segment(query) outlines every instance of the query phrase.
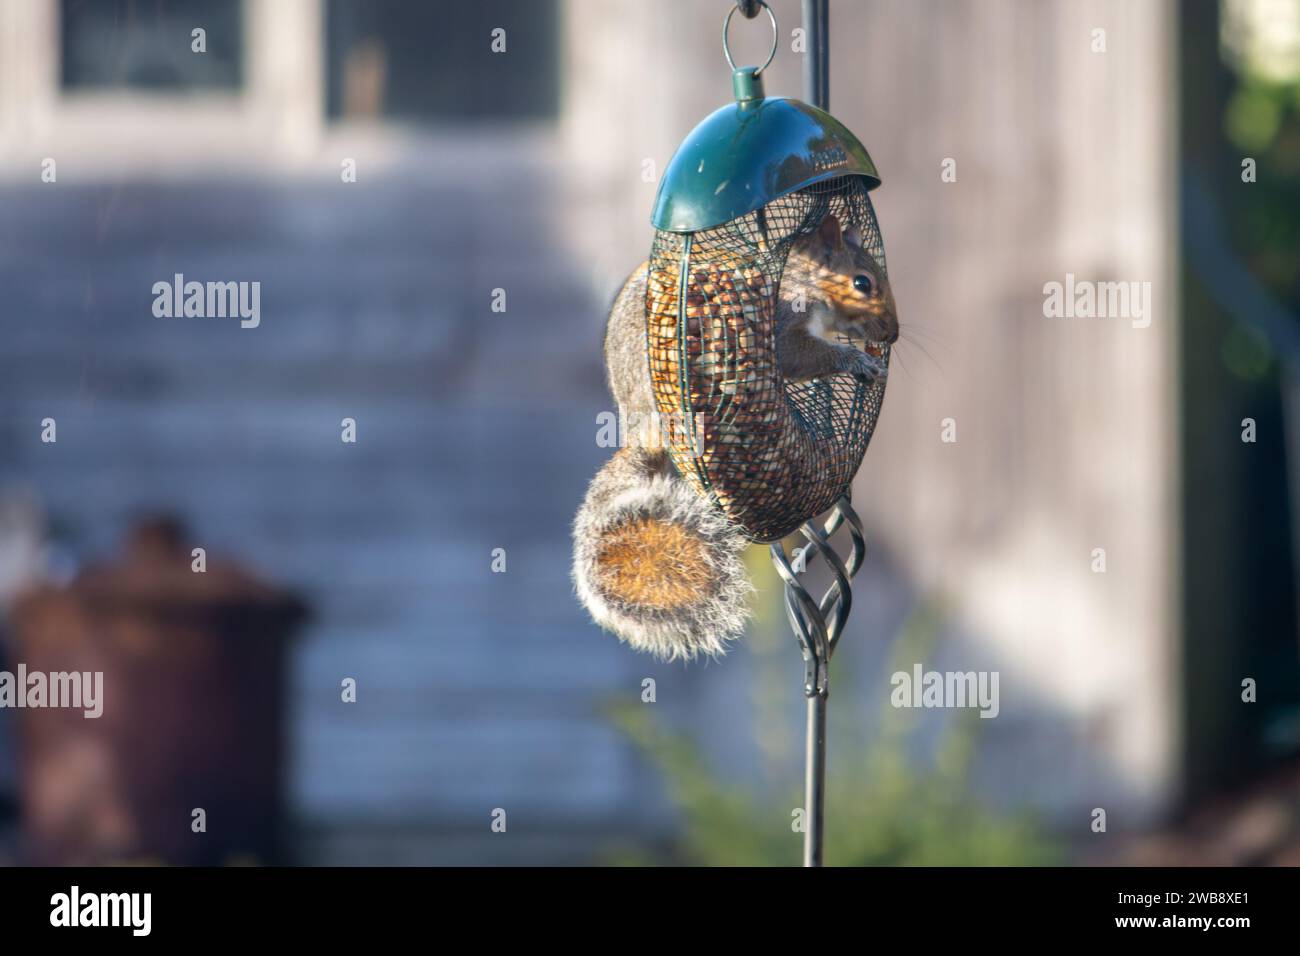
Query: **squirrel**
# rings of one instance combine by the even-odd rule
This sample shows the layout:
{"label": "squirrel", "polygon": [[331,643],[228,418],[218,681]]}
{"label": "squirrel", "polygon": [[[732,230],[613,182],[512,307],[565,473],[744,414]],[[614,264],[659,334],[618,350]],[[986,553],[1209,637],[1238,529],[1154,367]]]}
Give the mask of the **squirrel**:
{"label": "squirrel", "polygon": [[[751,588],[742,557],[750,540],[718,507],[679,476],[658,436],[632,429],[625,444],[595,476],[575,517],[573,581],[577,594],[596,622],[635,648],[668,660],[720,655],[746,625]],[[853,228],[842,231],[836,216],[827,215],[816,230],[800,237],[791,246],[777,296],[774,335],[777,360],[784,379],[797,382],[845,372],[870,383],[886,376],[879,345],[896,342],[899,330],[892,290],[883,271]],[[630,275],[615,300],[606,325],[604,348],[609,384],[616,405],[629,416],[655,416],[656,407],[647,358],[646,298],[648,263],[644,262]],[[826,333],[861,339],[867,351],[821,338]]]}

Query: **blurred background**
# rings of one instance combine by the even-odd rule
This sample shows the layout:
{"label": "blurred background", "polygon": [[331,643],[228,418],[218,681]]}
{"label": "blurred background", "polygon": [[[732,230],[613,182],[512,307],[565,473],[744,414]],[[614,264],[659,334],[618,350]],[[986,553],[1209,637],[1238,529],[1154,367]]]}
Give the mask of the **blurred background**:
{"label": "blurred background", "polygon": [[[802,667],[764,547],[754,547],[755,627],[726,659],[692,666],[658,664],[599,632],[571,596],[569,522],[590,478],[611,452],[596,441],[607,398],[600,351],[604,315],[624,277],[647,254],[657,177],[691,126],[732,95],[719,41],[725,1],[0,0],[0,669],[104,671],[104,716],[0,709],[0,861],[357,864],[797,863],[802,773]],[[1300,863],[1300,656],[1295,603],[1300,391],[1300,0],[873,0],[831,3],[831,111],[866,143],[885,183],[874,195],[903,326],[880,424],[854,488],[870,548],[832,680],[827,863]],[[891,673],[924,669],[999,672],[1000,714],[891,708]],[[261,282],[261,320],[155,318],[153,283],[187,280]],[[1045,283],[1088,280],[1151,283],[1152,321],[1044,317]],[[802,96],[800,4],[773,0],[780,36],[768,94]],[[762,62],[770,35],[764,20],[732,26],[738,62]]]}

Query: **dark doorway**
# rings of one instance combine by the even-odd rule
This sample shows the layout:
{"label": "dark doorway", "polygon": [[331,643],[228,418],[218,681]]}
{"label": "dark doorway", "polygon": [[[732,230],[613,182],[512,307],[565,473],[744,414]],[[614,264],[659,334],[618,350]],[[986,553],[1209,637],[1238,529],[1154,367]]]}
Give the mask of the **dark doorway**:
{"label": "dark doorway", "polygon": [[[1272,129],[1242,129],[1241,117],[1261,114],[1232,105],[1286,92],[1229,65],[1218,0],[1187,0],[1181,11],[1183,196],[1181,368],[1182,372],[1183,613],[1185,637],[1185,769],[1189,796],[1195,797],[1231,785],[1259,769],[1300,754],[1300,643],[1297,634],[1293,460],[1288,457],[1288,434],[1300,434],[1300,422],[1287,414],[1284,396],[1288,368],[1300,365],[1294,336],[1265,322],[1263,302],[1290,316],[1300,314],[1300,284],[1294,264],[1300,260],[1300,183],[1294,156],[1300,147],[1300,113],[1288,107]],[[1243,156],[1259,164],[1255,181],[1243,177]]]}

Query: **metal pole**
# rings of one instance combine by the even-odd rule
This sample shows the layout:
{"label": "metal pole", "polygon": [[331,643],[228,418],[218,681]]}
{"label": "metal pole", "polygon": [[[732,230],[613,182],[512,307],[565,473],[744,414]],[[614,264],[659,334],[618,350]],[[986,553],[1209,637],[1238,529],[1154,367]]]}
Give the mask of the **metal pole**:
{"label": "metal pole", "polygon": [[822,110],[829,111],[829,0],[803,0],[802,8],[804,25],[807,32],[807,50],[804,63],[804,84],[806,101]]}
{"label": "metal pole", "polygon": [[804,867],[821,867],[823,863],[824,790],[826,771],[826,714],[827,694],[815,693],[807,698],[806,759],[805,790],[806,822],[803,863]]}
{"label": "metal pole", "polygon": [[[852,606],[851,581],[861,567],[865,556],[865,543],[861,523],[845,495],[835,503],[823,528],[809,521],[799,529],[807,543],[793,562],[780,541],[769,547],[774,565],[783,582],[787,617],[801,648],[805,665],[804,693],[807,699],[804,855],[804,866],[821,866],[823,861],[828,681],[829,663]],[[835,579],[819,601],[811,596],[798,577],[812,560],[820,557]],[[852,542],[847,561],[842,559],[830,542],[837,530],[846,525]]]}
{"label": "metal pole", "polygon": [[[826,659],[818,662],[822,672],[807,698],[805,795],[806,826],[803,863],[805,867],[821,867],[823,862],[826,761],[826,725],[828,684],[824,670],[829,665],[829,648],[826,648]],[[804,67],[805,96],[808,102],[822,110],[829,110],[829,61],[828,38],[829,7],[828,0],[803,0],[803,15],[808,45]]]}

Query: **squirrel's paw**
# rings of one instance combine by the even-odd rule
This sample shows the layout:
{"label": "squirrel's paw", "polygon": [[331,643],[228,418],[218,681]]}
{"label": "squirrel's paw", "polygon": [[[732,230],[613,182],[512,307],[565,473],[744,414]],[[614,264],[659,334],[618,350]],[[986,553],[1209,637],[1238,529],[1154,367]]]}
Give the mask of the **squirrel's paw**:
{"label": "squirrel's paw", "polygon": [[867,383],[871,383],[887,379],[887,368],[881,360],[849,345],[845,350],[846,367],[844,371],[851,373],[856,378]]}

